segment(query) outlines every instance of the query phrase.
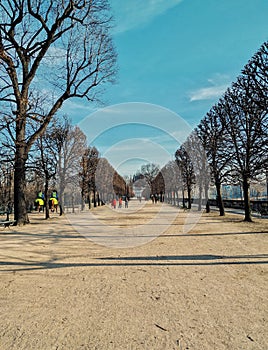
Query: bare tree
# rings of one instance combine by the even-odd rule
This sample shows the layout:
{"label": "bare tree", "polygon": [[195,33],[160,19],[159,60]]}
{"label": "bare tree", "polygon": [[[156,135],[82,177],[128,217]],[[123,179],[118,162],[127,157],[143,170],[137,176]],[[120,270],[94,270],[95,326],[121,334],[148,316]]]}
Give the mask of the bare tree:
{"label": "bare tree", "polygon": [[185,143],[176,151],[175,155],[176,161],[181,172],[182,178],[185,186],[187,190],[188,200],[188,209],[191,209],[192,199],[192,192],[193,186],[195,182],[195,175],[193,163],[187,151],[188,148],[185,141]]}
{"label": "bare tree", "polygon": [[126,194],[126,182],[124,178],[122,176],[118,174],[118,172],[114,170],[113,179],[113,186],[114,192],[115,192],[117,196],[121,197]]}
{"label": "bare tree", "polygon": [[211,176],[210,172],[210,168],[207,159],[206,151],[199,137],[196,128],[189,136],[187,140],[187,152],[189,153],[194,166],[196,187],[198,194],[198,208],[199,212],[202,208],[202,205],[206,205],[207,212],[209,213],[208,194],[210,183]]}
{"label": "bare tree", "polygon": [[140,174],[142,174],[146,180],[151,189],[151,193],[152,195],[154,190],[153,186],[153,182],[160,170],[159,166],[153,163],[149,163],[141,166]]}
{"label": "bare tree", "polygon": [[55,143],[50,137],[47,131],[45,134],[39,137],[36,141],[38,151],[39,155],[35,161],[36,170],[38,175],[44,178],[44,185],[45,183],[44,189],[45,211],[45,218],[48,219],[49,217],[49,185],[51,180],[54,179],[57,171],[57,155],[54,149]]}
{"label": "bare tree", "polygon": [[97,190],[100,196],[102,202],[110,202],[112,199],[114,195],[113,179],[114,169],[111,164],[110,164],[106,158],[100,158],[98,162],[97,172],[96,173],[95,177]]}
{"label": "bare tree", "polygon": [[260,179],[261,174],[265,178],[265,174],[268,164],[268,102],[267,98],[268,92],[268,42],[265,42],[244,68],[241,74],[219,101],[217,105],[213,107],[204,119],[202,120],[197,129],[198,134],[202,141],[206,150],[217,190],[217,196],[219,201],[221,216],[224,212],[220,190],[222,181],[231,175],[233,180],[242,182],[244,195],[245,221],[252,221],[250,202],[250,182],[255,179]]}
{"label": "bare tree", "polygon": [[238,78],[237,84],[241,83],[245,88],[245,81],[247,86],[246,89],[248,94],[250,94],[250,98],[259,109],[267,113],[268,103],[267,95],[268,97],[268,83],[267,79],[268,63],[268,41],[266,41],[249,61],[245,66],[242,71],[242,76]]}
{"label": "bare tree", "polygon": [[196,130],[198,136],[206,152],[207,159],[210,166],[212,178],[216,188],[216,197],[219,208],[220,216],[224,216],[225,214],[221,188],[222,184],[228,177],[231,171],[230,164],[232,157],[230,139],[227,133],[227,131],[220,117],[225,111],[217,105],[214,105],[211,109],[201,121]]}
{"label": "bare tree", "polygon": [[82,157],[87,147],[86,142],[86,137],[85,135],[78,126],[72,126],[69,120],[65,118],[65,127],[56,129],[57,134],[55,134],[55,138],[59,141],[58,144],[58,155],[57,174],[59,190],[59,196],[62,207],[64,208],[64,196],[66,188],[71,185],[72,189],[79,188],[79,174],[81,163]]}
{"label": "bare tree", "polygon": [[88,202],[89,210],[91,207],[91,199],[92,201],[91,195],[93,195],[93,203],[95,208],[97,206],[96,197],[96,190],[97,192],[96,183],[96,172],[98,165],[99,159],[99,154],[98,150],[94,147],[88,147],[85,151],[83,157],[82,156],[81,169],[82,167],[80,174],[81,180],[82,198],[86,201]]}
{"label": "bare tree", "polygon": [[231,137],[233,145],[233,150],[232,167],[242,180],[243,192],[244,193],[245,221],[252,221],[250,202],[250,181],[256,178],[264,169],[265,164],[267,164],[267,130],[266,132],[268,121],[267,113],[263,113],[254,103],[244,89],[241,78],[238,84],[234,84],[232,89],[228,89],[224,97],[224,102],[226,114],[224,118],[223,122]]}
{"label": "bare tree", "polygon": [[[5,111],[1,117],[9,132],[15,147],[15,166],[14,181],[15,185],[14,200],[15,218],[18,224],[24,224],[28,222],[25,197],[25,167],[30,149],[37,138],[44,133],[47,126],[66,100],[74,97],[85,98],[89,101],[96,101],[102,92],[101,88],[105,83],[114,81],[116,55],[109,35],[110,21],[109,9],[106,0],[34,0],[22,0],[16,1],[0,0],[0,98],[1,110]],[[32,129],[33,124],[38,126]]]}
{"label": "bare tree", "polygon": [[[165,169],[166,171],[168,164],[161,169],[153,180],[149,195],[152,194],[158,194],[160,202],[162,202],[164,199],[164,194],[166,193],[170,193],[169,191],[169,187],[166,182],[166,177],[165,179],[164,173],[166,176]],[[148,188],[148,184],[147,182],[147,186]],[[145,181],[145,179],[142,180]]]}
{"label": "bare tree", "polygon": [[161,194],[160,195],[160,200],[163,201],[163,196],[165,195],[167,202],[171,204],[176,205],[178,204],[178,191],[180,187],[180,183],[181,177],[180,170],[176,162],[174,161],[169,161],[166,165],[161,168],[161,170],[156,177],[154,181],[154,185],[157,189],[157,193]]}
{"label": "bare tree", "polygon": [[[44,178],[45,186],[44,192],[45,198],[45,218],[48,219],[49,217],[49,187],[53,179],[55,183],[58,171],[59,161],[59,155],[62,149],[68,133],[68,126],[64,123],[53,122],[46,130],[47,131],[36,140],[36,149],[37,153],[34,154],[34,164],[33,168],[35,168],[38,175]],[[59,207],[62,213],[61,206],[61,202]]]}

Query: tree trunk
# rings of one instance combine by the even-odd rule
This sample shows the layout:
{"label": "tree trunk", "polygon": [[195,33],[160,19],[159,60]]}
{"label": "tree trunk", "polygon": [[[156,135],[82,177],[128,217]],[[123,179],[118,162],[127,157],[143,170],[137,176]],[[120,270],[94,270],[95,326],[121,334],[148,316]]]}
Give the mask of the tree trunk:
{"label": "tree trunk", "polygon": [[49,217],[49,196],[48,192],[49,188],[49,181],[46,177],[45,182],[45,188],[44,192],[45,200],[45,219],[49,219],[50,215]]}
{"label": "tree trunk", "polygon": [[186,208],[185,202],[184,189],[182,189],[182,205],[183,203],[182,207],[185,208]]}
{"label": "tree trunk", "polygon": [[191,203],[192,205],[191,200],[191,190],[190,186],[187,186],[188,200],[188,209],[191,209]]}
{"label": "tree trunk", "polygon": [[205,197],[206,209],[206,213],[210,213],[210,209],[209,196],[208,192],[209,190],[208,185],[205,185]]}
{"label": "tree trunk", "polygon": [[216,187],[217,199],[217,203],[219,208],[220,214],[220,216],[225,216],[225,213],[224,206],[221,193],[221,185],[220,181],[216,181]]}
{"label": "tree trunk", "polygon": [[202,186],[199,186],[199,192],[198,207],[198,211],[201,211],[202,207]]}
{"label": "tree trunk", "polygon": [[94,207],[97,207],[96,195],[96,191],[94,188],[93,193],[93,203]]}
{"label": "tree trunk", "polygon": [[179,206],[179,194],[177,189],[175,193],[176,197],[176,206]]}
{"label": "tree trunk", "polygon": [[250,204],[250,200],[249,191],[250,187],[249,180],[247,176],[244,176],[243,179],[243,186],[244,200],[244,204],[245,216],[244,221],[251,222],[252,222],[251,209]]}
{"label": "tree trunk", "polygon": [[176,206],[176,190],[174,190],[173,193],[173,205]]}
{"label": "tree trunk", "polygon": [[74,197],[73,192],[71,197],[72,209],[72,213],[75,213],[75,208],[74,201]]}
{"label": "tree trunk", "polygon": [[59,202],[61,205],[62,207],[62,211],[63,209],[65,204],[64,203],[65,186],[60,185],[59,188]]}
{"label": "tree trunk", "polygon": [[62,156],[60,151],[59,154],[59,159],[58,163],[59,171],[58,169],[59,177],[59,194],[58,192],[59,198],[59,204],[60,202],[62,213],[64,209],[64,197],[66,185],[65,178],[65,169],[62,168]]}
{"label": "tree trunk", "polygon": [[90,211],[91,208],[91,195],[89,191],[88,196],[88,207]]}
{"label": "tree trunk", "polygon": [[81,210],[82,212],[85,208],[85,201],[84,196],[84,192],[82,189],[81,194]]}
{"label": "tree trunk", "polygon": [[27,158],[26,150],[22,147],[18,145],[16,148],[15,165],[14,163],[15,168],[14,173],[14,220],[16,220],[16,225],[24,225],[30,222],[28,217],[26,201],[25,194],[26,183],[25,176],[25,166]]}

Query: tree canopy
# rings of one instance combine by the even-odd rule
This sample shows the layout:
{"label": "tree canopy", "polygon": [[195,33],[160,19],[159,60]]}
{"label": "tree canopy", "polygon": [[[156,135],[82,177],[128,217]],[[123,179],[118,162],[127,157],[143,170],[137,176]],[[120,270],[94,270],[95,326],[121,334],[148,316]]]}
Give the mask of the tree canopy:
{"label": "tree canopy", "polygon": [[107,1],[103,0],[19,0],[15,1],[1,0],[0,6],[0,106],[2,111],[0,123],[2,128],[7,128],[15,150],[14,164],[15,168],[14,180],[15,184],[14,202],[15,218],[20,225],[28,222],[25,204],[25,166],[29,152],[37,137],[44,133],[49,123],[66,100],[73,98],[84,98],[92,102],[97,100],[102,92],[103,85],[108,82],[113,82],[116,70],[116,55],[110,34],[111,18]]}

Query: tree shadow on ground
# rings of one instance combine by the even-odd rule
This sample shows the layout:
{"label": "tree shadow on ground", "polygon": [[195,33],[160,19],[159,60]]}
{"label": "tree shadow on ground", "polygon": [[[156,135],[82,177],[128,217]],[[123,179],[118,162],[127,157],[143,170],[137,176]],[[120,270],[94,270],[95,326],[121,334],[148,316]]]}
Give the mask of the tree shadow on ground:
{"label": "tree shadow on ground", "polygon": [[36,261],[0,261],[0,266],[3,272],[14,272],[18,271],[43,270],[69,268],[77,268],[82,267],[86,268],[97,267],[123,267],[150,266],[206,266],[229,265],[253,265],[268,264],[268,254],[246,255],[235,255],[231,256],[217,255],[179,255],[157,256],[138,256],[116,257],[107,257],[97,258],[92,262],[79,263],[73,262],[67,263],[61,262],[56,259],[44,262]]}

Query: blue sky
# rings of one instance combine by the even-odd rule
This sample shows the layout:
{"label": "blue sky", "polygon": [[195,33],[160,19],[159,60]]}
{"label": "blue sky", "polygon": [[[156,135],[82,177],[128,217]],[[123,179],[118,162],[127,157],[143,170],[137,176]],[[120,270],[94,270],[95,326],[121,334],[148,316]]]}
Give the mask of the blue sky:
{"label": "blue sky", "polygon": [[[146,0],[110,0],[115,26],[113,33],[114,41],[118,55],[118,70],[117,85],[109,86],[103,98],[107,106],[137,102],[160,106],[160,110],[168,110],[182,117],[192,128],[200,121],[240,72],[243,67],[264,41],[268,39],[268,0],[262,0]],[[131,123],[129,119],[124,128],[113,125],[113,129],[95,140],[95,144],[104,156],[107,149],[121,142],[127,158],[128,150],[126,140],[140,136],[148,141],[156,137],[155,128],[144,134],[134,117]],[[88,117],[97,108],[83,101],[78,100],[66,103],[65,110],[71,117],[74,123],[90,124]],[[163,133],[169,134],[167,125],[169,118],[163,117],[163,124],[157,141],[172,157],[178,145],[177,140],[173,144]],[[97,122],[106,131],[105,122],[100,118]],[[126,169],[122,172],[131,172],[126,163]],[[147,129],[151,121],[146,119]],[[110,160],[113,164],[113,158],[110,154]],[[132,154],[135,141],[131,148]]]}

